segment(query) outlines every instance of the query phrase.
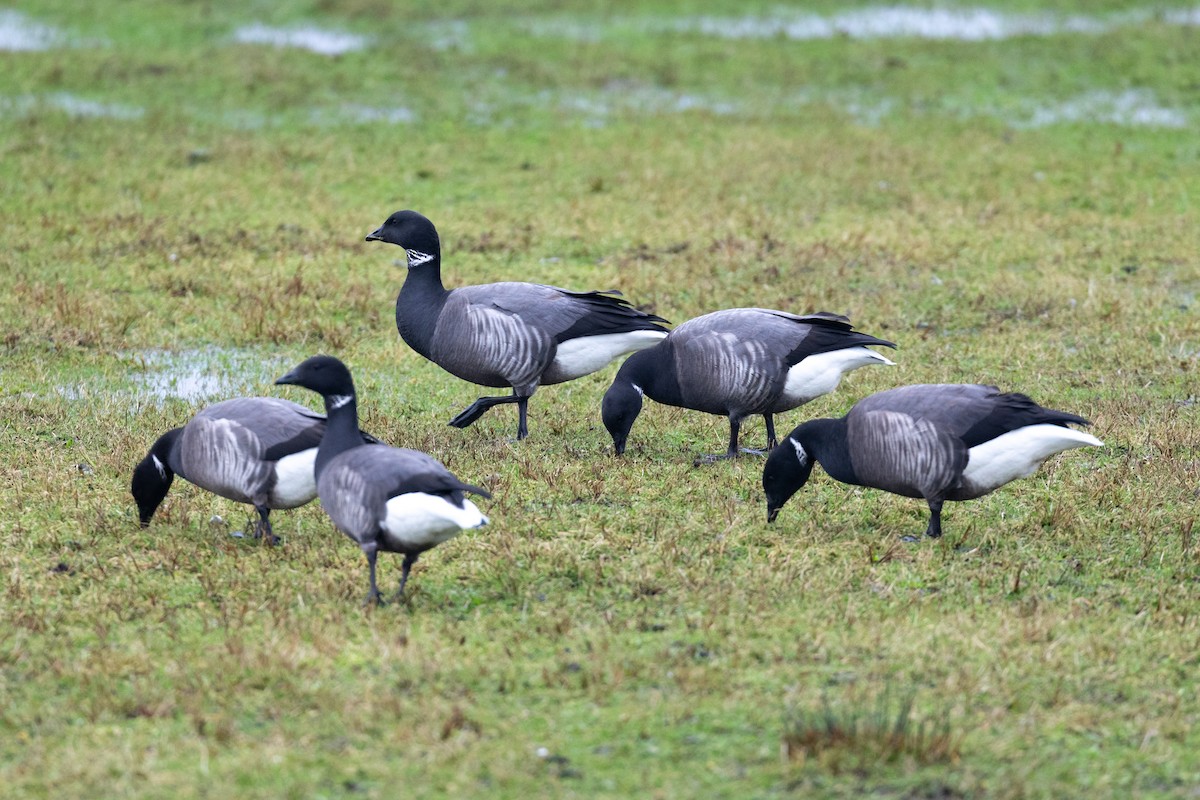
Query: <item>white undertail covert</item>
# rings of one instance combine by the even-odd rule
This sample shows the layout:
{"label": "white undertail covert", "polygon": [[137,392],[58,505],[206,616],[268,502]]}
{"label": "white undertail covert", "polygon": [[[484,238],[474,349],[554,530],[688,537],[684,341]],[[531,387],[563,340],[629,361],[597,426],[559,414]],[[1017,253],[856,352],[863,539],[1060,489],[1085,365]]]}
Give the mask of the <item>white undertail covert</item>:
{"label": "white undertail covert", "polygon": [[566,380],[577,378],[598,371],[620,356],[654,346],[664,339],[667,334],[661,331],[637,330],[623,333],[594,335],[570,339],[558,345],[552,369]]}
{"label": "white undertail covert", "polygon": [[871,364],[894,365],[892,361],[877,352],[863,346],[855,346],[812,355],[801,360],[788,371],[784,389],[784,398],[790,402],[799,404],[830,393],[836,389],[845,373]]}
{"label": "white undertail covert", "polygon": [[1093,446],[1103,446],[1103,442],[1087,432],[1052,424],[1039,424],[1019,428],[970,449],[968,463],[963,472],[963,487],[983,493],[989,492],[1009,482],[1032,475],[1046,459],[1055,454],[1071,449]]}
{"label": "white undertail covert", "polygon": [[393,547],[402,551],[427,549],[457,536],[461,530],[486,525],[489,520],[470,500],[465,498],[461,509],[441,496],[418,492],[410,492],[391,498],[386,505],[386,515],[380,526],[384,537]]}

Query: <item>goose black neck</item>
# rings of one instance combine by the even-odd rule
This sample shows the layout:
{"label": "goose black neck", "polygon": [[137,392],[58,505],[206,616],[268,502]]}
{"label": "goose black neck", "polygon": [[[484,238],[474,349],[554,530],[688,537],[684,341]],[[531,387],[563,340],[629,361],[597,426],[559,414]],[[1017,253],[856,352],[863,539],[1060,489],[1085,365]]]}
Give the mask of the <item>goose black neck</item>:
{"label": "goose black neck", "polygon": [[181,463],[178,446],[184,429],[180,427],[166,432],[156,441],[151,450],[151,454],[164,466],[168,473],[179,474]]}
{"label": "goose black neck", "polygon": [[182,433],[183,428],[176,428],[162,435],[155,443],[145,458],[135,467],[131,482],[131,492],[139,511],[139,520],[142,527],[146,527],[166,495],[178,470],[179,461],[177,444]]}
{"label": "goose black neck", "polygon": [[434,255],[433,259],[423,264],[409,267],[407,276],[396,301],[396,324],[402,339],[411,347],[426,358],[431,358],[431,347],[437,319],[450,293],[444,288],[440,275],[440,256]]}
{"label": "goose black neck", "polygon": [[335,457],[345,451],[364,444],[363,436],[359,431],[356,398],[352,390],[350,394],[324,396],[327,420],[326,429],[318,449],[315,462],[315,475],[319,478],[325,466]]}
{"label": "goose black neck", "polygon": [[618,372],[619,378],[635,385],[648,397],[657,402],[669,405],[681,406],[683,399],[675,368],[671,343],[664,342],[653,347],[635,353],[628,357]]}
{"label": "goose black neck", "polygon": [[800,443],[810,458],[818,462],[831,477],[841,482],[858,485],[859,483],[853,467],[848,446],[846,420],[842,419],[818,419],[802,424],[790,436]]}

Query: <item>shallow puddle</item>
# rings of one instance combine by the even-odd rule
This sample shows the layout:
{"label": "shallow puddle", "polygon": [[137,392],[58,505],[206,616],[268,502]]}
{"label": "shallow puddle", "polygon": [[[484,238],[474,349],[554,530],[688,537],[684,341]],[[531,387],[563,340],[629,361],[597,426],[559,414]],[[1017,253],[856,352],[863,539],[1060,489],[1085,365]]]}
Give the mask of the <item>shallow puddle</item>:
{"label": "shallow puddle", "polygon": [[275,378],[285,372],[293,358],[285,355],[267,355],[260,351],[235,348],[210,347],[177,351],[150,349],[122,355],[136,369],[129,375],[135,387],[134,394],[156,400],[179,399],[190,402],[217,399],[248,394],[258,395],[268,391]]}
{"label": "shallow puddle", "polygon": [[1171,128],[1182,128],[1189,125],[1188,114],[1181,110],[1159,106],[1152,92],[1141,90],[1127,90],[1119,93],[1099,91],[1090,92],[1059,104],[1038,106],[1029,114],[1028,118],[1017,122],[1017,127],[1043,127],[1061,123],[1082,122],[1105,123],[1128,126]]}
{"label": "shallow puddle", "polygon": [[908,6],[876,6],[825,15],[801,11],[783,10],[767,14],[732,16],[703,15],[677,18],[630,17],[589,20],[566,17],[534,18],[517,21],[519,28],[535,36],[593,43],[631,31],[643,34],[665,32],[693,33],[731,39],[786,39],[798,41],[842,37],[865,39],[908,37],[937,40],[977,41],[1006,39],[1021,36],[1051,36],[1065,34],[1099,34],[1128,26],[1156,22],[1174,25],[1200,25],[1200,9],[1165,10],[1146,8],[1101,15],[1008,12],[985,7],[947,8]]}
{"label": "shallow puddle", "polygon": [[417,113],[406,107],[385,108],[356,105],[345,105],[335,109],[315,109],[309,117],[318,124],[362,123],[360,124],[378,123],[394,125],[417,122]]}
{"label": "shallow puddle", "polygon": [[467,101],[466,119],[473,124],[492,126],[512,124],[514,118],[532,109],[578,117],[586,125],[601,126],[618,117],[629,115],[659,115],[697,112],[718,115],[730,115],[744,112],[745,103],[715,94],[672,90],[661,87],[620,82],[597,89],[524,91],[497,81],[483,90],[480,95]]}
{"label": "shallow puddle", "polygon": [[76,117],[134,120],[144,116],[144,109],[138,107],[98,101],[63,92],[57,92],[40,96],[28,95],[12,98],[0,98],[0,114],[25,116],[42,111],[57,111]]}
{"label": "shallow puddle", "polygon": [[55,394],[68,400],[89,401],[98,398],[114,399],[135,406],[178,400],[195,404],[211,402],[238,396],[262,396],[275,394],[272,382],[300,359],[286,354],[236,348],[208,347],[182,350],[151,349],[119,353],[117,366],[102,376],[56,385]]}
{"label": "shallow puddle", "polygon": [[1046,36],[1064,33],[1099,33],[1116,26],[1116,20],[1092,17],[1012,14],[984,8],[963,8],[876,7],[843,12],[829,16],[797,13],[769,16],[713,17],[707,16],[679,21],[675,26],[677,30],[735,39],[758,39],[785,38],[793,40],[825,39],[844,36],[851,38],[896,38],[905,37],[944,40],[976,41],[1009,38],[1016,36]]}
{"label": "shallow puddle", "polygon": [[275,28],[260,24],[254,24],[237,29],[233,36],[234,41],[243,44],[264,44],[279,47],[289,47],[303,49],[322,55],[333,56],[364,49],[368,43],[368,39],[360,35],[308,26],[293,28]]}
{"label": "shallow puddle", "polygon": [[16,11],[4,9],[0,11],[0,51],[40,51],[63,45],[67,42],[65,35],[58,29],[35,21]]}
{"label": "shallow puddle", "polygon": [[546,93],[539,95],[537,104],[580,112],[586,115],[597,117],[609,117],[623,112],[646,114],[669,114],[699,111],[722,115],[734,114],[739,110],[738,104],[730,100],[699,93],[681,92],[651,86],[613,85],[596,92],[570,92]]}

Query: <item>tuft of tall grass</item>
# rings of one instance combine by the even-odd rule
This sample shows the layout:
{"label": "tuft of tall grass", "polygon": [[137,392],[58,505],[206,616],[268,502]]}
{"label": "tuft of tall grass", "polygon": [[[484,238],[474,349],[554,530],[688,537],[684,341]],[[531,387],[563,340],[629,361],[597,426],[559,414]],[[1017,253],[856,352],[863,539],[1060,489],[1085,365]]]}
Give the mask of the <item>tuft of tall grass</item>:
{"label": "tuft of tall grass", "polygon": [[958,762],[964,735],[952,727],[947,709],[932,716],[922,716],[915,712],[915,692],[905,692],[894,699],[891,689],[886,689],[871,700],[831,702],[828,692],[823,692],[819,708],[792,708],[786,715],[782,740],[783,755],[790,762],[802,765],[814,764],[834,774],[866,774],[876,771],[879,766],[908,762],[924,765]]}

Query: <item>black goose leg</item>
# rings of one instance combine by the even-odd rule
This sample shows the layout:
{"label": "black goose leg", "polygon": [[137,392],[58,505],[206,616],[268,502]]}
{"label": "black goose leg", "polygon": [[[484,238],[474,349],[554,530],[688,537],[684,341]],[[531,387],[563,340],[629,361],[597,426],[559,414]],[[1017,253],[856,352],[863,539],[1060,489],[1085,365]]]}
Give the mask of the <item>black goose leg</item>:
{"label": "black goose leg", "polygon": [[941,512],[944,500],[942,498],[928,499],[928,503],[931,513],[930,520],[926,532],[926,536],[933,538],[940,538],[942,534],[941,527]]}
{"label": "black goose leg", "polygon": [[415,553],[405,554],[402,566],[402,574],[398,589],[395,594],[391,597],[391,600],[397,600],[403,597],[406,584],[412,567],[416,562],[419,555]]}
{"label": "black goose leg", "polygon": [[518,441],[528,437],[527,419],[528,395],[521,397],[517,397],[516,401],[518,405],[519,420],[517,437]]}
{"label": "black goose leg", "polygon": [[722,460],[736,458],[739,454],[738,446],[740,426],[740,421],[730,416],[730,435],[727,450],[724,454],[707,454],[699,456],[694,460],[693,465],[698,466],[706,463],[710,464]]}
{"label": "black goose leg", "polygon": [[470,406],[451,420],[448,424],[455,427],[462,428],[470,426],[492,407],[498,405],[511,403],[520,401],[514,394],[510,396],[488,397],[480,397]]}
{"label": "black goose leg", "polygon": [[517,396],[514,391],[514,395],[494,397],[480,397],[470,406],[447,423],[453,427],[464,428],[472,424],[491,408],[497,405],[517,403],[519,415],[518,440],[528,437],[527,420],[527,412],[528,396]]}
{"label": "black goose leg", "polygon": [[369,567],[369,592],[364,602],[364,606],[382,603],[382,598],[376,583],[376,572],[377,546],[373,541],[371,544],[362,546],[363,551],[368,561]]}
{"label": "black goose leg", "polygon": [[762,415],[766,424],[767,440],[767,445],[765,450],[759,450],[751,448],[743,448],[739,452],[757,456],[765,455],[778,444],[774,427],[773,414],[767,413]]}
{"label": "black goose leg", "polygon": [[255,506],[260,518],[255,530],[254,536],[256,539],[260,538],[264,538],[269,545],[275,545],[280,541],[274,534],[269,519],[270,510],[267,506],[256,504]]}
{"label": "black goose leg", "polygon": [[731,417],[730,420],[730,434],[729,441],[725,458],[736,458],[739,454],[738,443],[739,445],[740,421]]}

